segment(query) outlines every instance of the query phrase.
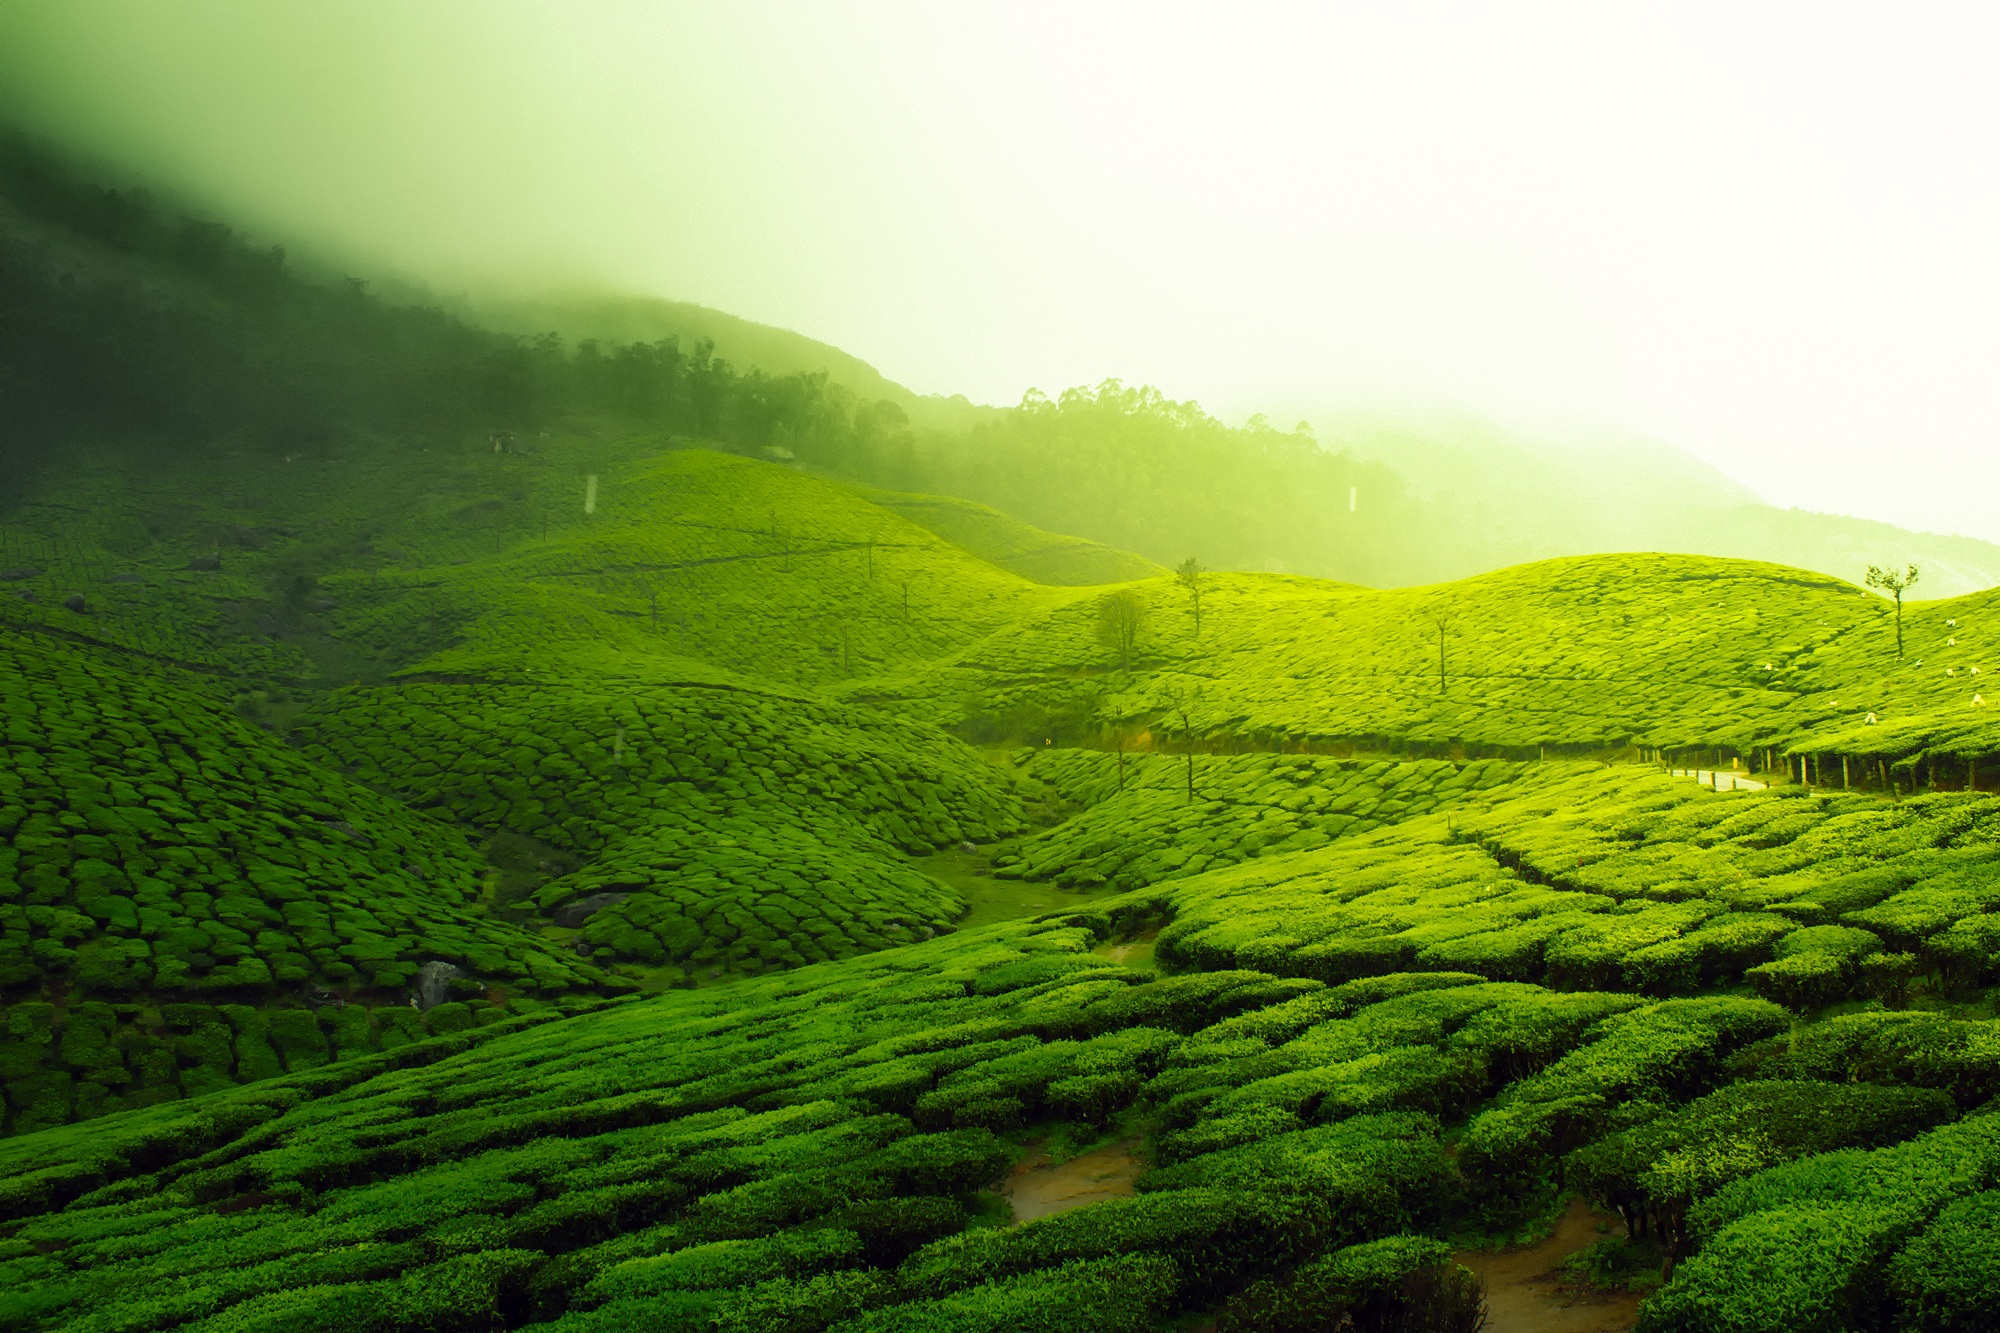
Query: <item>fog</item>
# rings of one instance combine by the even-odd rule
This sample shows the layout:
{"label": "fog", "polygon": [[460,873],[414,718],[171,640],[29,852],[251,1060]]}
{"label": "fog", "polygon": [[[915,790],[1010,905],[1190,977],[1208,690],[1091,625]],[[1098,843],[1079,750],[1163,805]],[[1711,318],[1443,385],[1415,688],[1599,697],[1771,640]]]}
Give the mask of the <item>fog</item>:
{"label": "fog", "polygon": [[5,114],[132,177],[168,185],[229,220],[360,273],[481,296],[592,289],[692,300],[838,344],[913,388],[995,402],[1112,376],[1154,384],[1231,417],[1318,418],[1359,406],[1468,409],[1573,435],[1644,433],[1677,443],[1772,501],[2000,539],[2000,404],[1988,387],[2000,344],[1993,154],[2000,95],[1984,69],[2000,20],[1972,7],[1461,5],[1168,6],[562,3],[118,3],[0,4]]}

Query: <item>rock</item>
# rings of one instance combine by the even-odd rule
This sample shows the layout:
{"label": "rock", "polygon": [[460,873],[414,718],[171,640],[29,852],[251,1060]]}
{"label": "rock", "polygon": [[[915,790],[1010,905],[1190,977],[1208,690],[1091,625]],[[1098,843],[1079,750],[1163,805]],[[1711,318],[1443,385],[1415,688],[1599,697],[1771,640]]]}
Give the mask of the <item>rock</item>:
{"label": "rock", "polygon": [[73,593],[64,599],[64,607],[74,613],[80,614],[85,612],[87,605],[84,595],[80,593]]}
{"label": "rock", "polygon": [[221,557],[219,553],[195,556],[190,560],[189,569],[199,571],[220,571],[222,567]]}
{"label": "rock", "polygon": [[573,946],[573,950],[578,956],[586,958],[593,956],[595,949],[589,942],[578,940]]}
{"label": "rock", "polygon": [[420,968],[414,988],[417,1008],[422,1013],[450,999],[452,981],[467,975],[459,968],[447,962],[432,959]]}
{"label": "rock", "polygon": [[319,822],[322,826],[360,846],[371,849],[377,846],[375,840],[358,830],[348,822],[335,818],[322,817]]}
{"label": "rock", "polygon": [[597,912],[621,902],[632,895],[628,892],[609,891],[597,893],[564,905],[551,914],[554,924],[563,928],[576,928],[584,924],[586,920]]}
{"label": "rock", "polygon": [[977,848],[975,844],[969,840],[961,842],[960,846],[960,850],[964,852],[971,853],[976,852]]}
{"label": "rock", "polygon": [[0,571],[0,581],[15,582],[37,577],[42,573],[41,569],[28,567],[16,567]]}

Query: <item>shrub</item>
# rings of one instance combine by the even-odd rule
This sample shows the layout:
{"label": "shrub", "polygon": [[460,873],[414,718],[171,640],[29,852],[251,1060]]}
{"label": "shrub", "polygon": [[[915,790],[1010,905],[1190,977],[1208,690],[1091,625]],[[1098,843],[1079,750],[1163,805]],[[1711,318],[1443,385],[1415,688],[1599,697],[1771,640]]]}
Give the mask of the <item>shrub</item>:
{"label": "shrub", "polygon": [[1889,1266],[1888,1275],[1900,1327],[1916,1333],[1963,1333],[2000,1327],[2000,1190],[1988,1190],[1950,1203],[1911,1241]]}

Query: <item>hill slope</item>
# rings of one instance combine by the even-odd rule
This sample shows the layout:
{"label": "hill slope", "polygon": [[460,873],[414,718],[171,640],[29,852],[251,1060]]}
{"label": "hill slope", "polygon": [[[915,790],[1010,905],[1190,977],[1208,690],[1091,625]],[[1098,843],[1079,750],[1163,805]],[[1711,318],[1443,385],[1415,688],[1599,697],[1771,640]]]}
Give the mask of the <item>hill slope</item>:
{"label": "hill slope", "polygon": [[[60,348],[63,390],[0,401],[0,427],[44,447],[0,518],[0,1130],[0,1326],[30,1330],[377,1333],[500,1329],[1152,1333],[1210,1323],[1221,1333],[1477,1323],[1478,1287],[1451,1247],[1521,1233],[1582,1198],[1606,1228],[1576,1268],[1643,1289],[1646,1333],[1992,1327],[2000,1157],[2000,811],[1982,657],[1991,592],[1904,609],[1805,569],[1687,555],[1580,555],[1386,592],[1287,572],[1168,577],[1156,565],[961,499],[866,490],[829,474],[907,476],[928,448],[974,480],[1026,458],[1044,495],[1164,544],[1197,531],[1415,569],[1438,508],[1389,469],[1115,385],[982,420],[976,456],[818,378],[725,368],[700,349],[531,345],[304,282],[269,255],[127,199],[48,180],[31,247],[0,239],[0,272],[49,337],[0,343],[0,375]],[[1086,1153],[1132,1192],[1014,1225],[1005,1180]],[[1694,762],[1757,770],[1770,786],[1723,792],[1667,770]],[[131,384],[99,413],[82,390]]]}

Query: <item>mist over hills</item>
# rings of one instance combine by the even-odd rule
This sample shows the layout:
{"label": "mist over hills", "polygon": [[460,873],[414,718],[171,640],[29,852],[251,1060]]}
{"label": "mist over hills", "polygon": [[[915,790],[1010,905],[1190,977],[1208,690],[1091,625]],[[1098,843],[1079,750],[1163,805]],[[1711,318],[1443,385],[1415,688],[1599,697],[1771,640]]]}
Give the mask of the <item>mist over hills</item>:
{"label": "mist over hills", "polygon": [[1522,1237],[1646,1333],[1991,1327],[2000,1316],[2000,713],[1984,699],[2000,591],[1906,607],[1809,568],[1688,554],[1576,554],[1410,587],[1457,562],[1690,529],[1798,549],[1807,528],[1655,445],[1578,461],[1480,426],[1229,427],[1193,405],[1114,381],[998,409],[916,398],[826,345],[669,302],[533,311],[528,335],[381,298],[206,222],[19,152],[0,155],[0,443],[0,1327],[50,1333],[1156,1333],[1478,1328],[1483,1255]]}
{"label": "mist over hills", "polygon": [[[1313,520],[1247,542],[1239,526],[1269,497],[1245,497],[1236,512],[1212,503],[1206,516],[1157,506],[1150,521],[1121,518],[1119,489],[1138,480],[1125,462],[1126,481],[1034,491],[1008,484],[1001,466],[980,472],[976,444],[953,437],[1006,433],[1010,410],[913,392],[845,351],[800,335],[687,303],[643,297],[552,298],[466,304],[469,318],[519,335],[551,329],[572,340],[714,342],[717,356],[778,373],[818,373],[861,398],[891,401],[906,413],[922,444],[912,467],[869,478],[909,489],[942,491],[1001,506],[1038,525],[1121,545],[1168,564],[1193,551],[1214,564],[1398,584],[1451,579],[1530,560],[1593,552],[1668,551],[1758,559],[1810,568],[1858,583],[1868,566],[1916,563],[1926,571],[1920,597],[1951,596],[2000,584],[2000,545],[1965,537],[1912,531],[1874,520],[1773,507],[1740,484],[1670,444],[1609,429],[1540,434],[1506,428],[1472,413],[1418,410],[1365,412],[1337,404],[1307,413],[1321,449],[1388,470],[1370,476],[1368,504],[1395,517],[1369,534],[1376,554],[1366,560]],[[1280,466],[1287,505],[1322,516],[1348,507],[1347,487],[1361,480],[1336,467],[1306,482]],[[1157,453],[1138,469],[1155,488],[1211,490],[1205,480],[1163,468]],[[1264,432],[1233,436],[1229,465],[1257,468]],[[1113,428],[1066,438],[1064,448],[1080,456],[1110,447]]]}

